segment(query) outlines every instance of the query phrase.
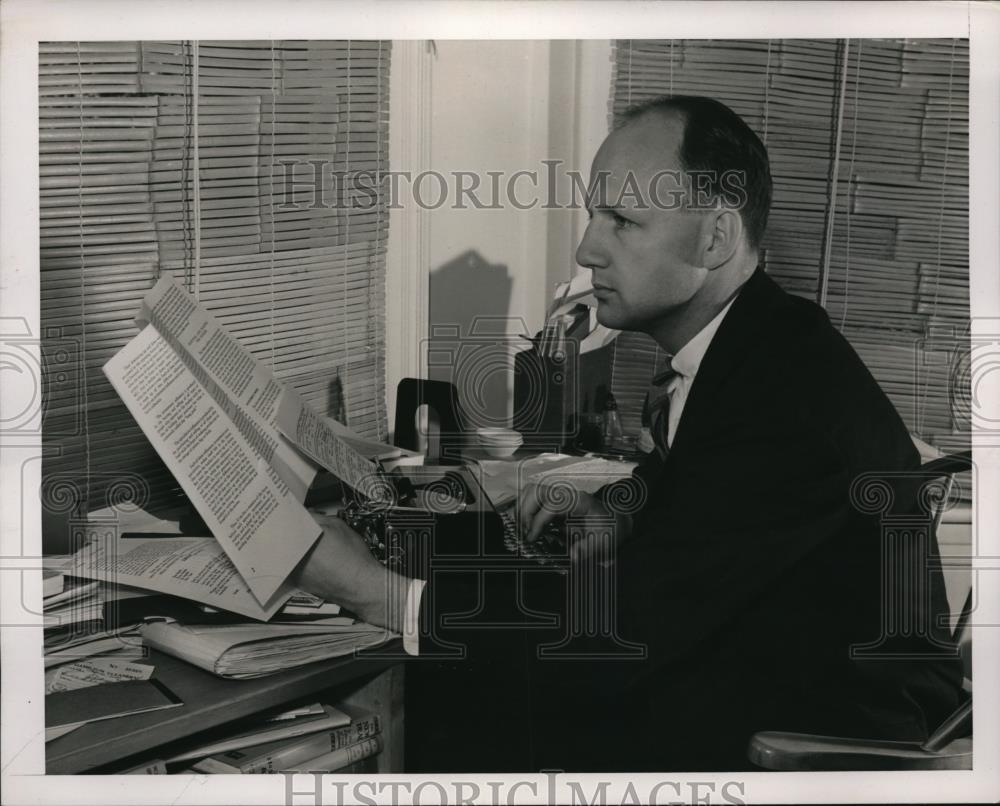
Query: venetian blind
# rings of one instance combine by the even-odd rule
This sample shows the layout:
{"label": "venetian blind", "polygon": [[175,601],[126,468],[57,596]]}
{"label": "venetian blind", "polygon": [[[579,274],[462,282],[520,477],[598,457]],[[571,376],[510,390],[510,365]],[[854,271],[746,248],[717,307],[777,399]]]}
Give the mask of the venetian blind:
{"label": "venetian blind", "polygon": [[47,382],[43,404],[43,485],[80,489],[79,501],[102,507],[112,495],[151,495],[155,500],[175,494],[176,484],[102,374],[101,366],[138,331],[133,319],[142,298],[163,271],[172,272],[260,360],[321,411],[342,420],[363,435],[384,439],[384,261],[388,221],[382,193],[388,158],[389,43],[376,41],[188,42],[42,42],[39,57],[41,224],[41,317]]}
{"label": "venetian blind", "polygon": [[[787,291],[821,302],[879,381],[912,432],[948,450],[962,445],[969,424],[953,401],[954,354],[969,321],[968,268],[968,41],[962,40],[674,40],[617,42],[611,102],[614,117],[630,105],[663,94],[707,95],[730,105],[760,135],[770,154],[775,193],[761,260],[767,270]],[[622,376],[649,379],[650,351],[618,350]],[[624,386],[627,400],[641,399],[640,389]]]}

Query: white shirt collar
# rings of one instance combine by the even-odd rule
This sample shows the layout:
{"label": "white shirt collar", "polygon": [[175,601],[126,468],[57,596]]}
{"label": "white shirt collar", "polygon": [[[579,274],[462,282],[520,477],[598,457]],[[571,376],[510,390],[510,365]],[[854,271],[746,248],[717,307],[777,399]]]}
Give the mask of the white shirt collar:
{"label": "white shirt collar", "polygon": [[694,378],[698,371],[701,363],[718,329],[736,298],[737,294],[726,305],[721,311],[692,338],[672,357],[670,364],[674,371],[690,380]]}

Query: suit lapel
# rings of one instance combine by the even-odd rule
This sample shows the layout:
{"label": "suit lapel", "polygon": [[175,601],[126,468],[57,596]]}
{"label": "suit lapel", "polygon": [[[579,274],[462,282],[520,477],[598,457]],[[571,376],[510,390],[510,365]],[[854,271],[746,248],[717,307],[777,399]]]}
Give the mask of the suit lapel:
{"label": "suit lapel", "polygon": [[727,382],[742,363],[752,356],[756,346],[758,331],[771,317],[771,309],[785,299],[785,293],[759,267],[745,284],[721,324],[704,356],[688,395],[666,464],[672,465],[679,452],[682,457],[686,447],[704,428],[711,428],[716,407]]}

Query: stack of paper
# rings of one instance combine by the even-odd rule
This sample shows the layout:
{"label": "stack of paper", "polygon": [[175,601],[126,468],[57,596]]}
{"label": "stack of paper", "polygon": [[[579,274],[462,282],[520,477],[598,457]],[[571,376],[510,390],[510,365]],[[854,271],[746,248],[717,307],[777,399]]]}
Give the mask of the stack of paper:
{"label": "stack of paper", "polygon": [[146,538],[116,538],[112,536],[89,543],[74,558],[74,574],[187,598],[215,607],[261,620],[270,619],[292,594],[294,588],[282,584],[264,608],[260,605],[218,542],[210,537],[151,537]]}
{"label": "stack of paper", "polygon": [[194,768],[200,772],[232,774],[253,774],[285,772],[294,768],[328,772],[340,769],[356,760],[375,754],[381,750],[381,720],[378,714],[352,709],[350,724],[328,727],[318,727],[310,733],[283,736],[272,740],[260,740],[260,734],[253,737],[253,744],[222,752],[218,751],[200,761]]}
{"label": "stack of paper", "polygon": [[351,654],[356,650],[379,645],[396,636],[385,629],[344,617],[333,617],[305,625],[279,624],[187,625],[170,620],[145,624],[141,630],[144,642],[150,647],[175,656],[220,676],[240,679],[258,677],[315,661]]}
{"label": "stack of paper", "polygon": [[103,608],[104,600],[100,585],[96,582],[88,582],[64,577],[61,592],[43,598],[44,624],[46,629],[68,627],[90,621],[101,621],[103,617]]}
{"label": "stack of paper", "polygon": [[[399,453],[363,440],[344,426],[315,412],[291,388],[286,388],[169,275],[164,274],[147,295],[138,316],[142,331],[104,366],[105,373],[184,490],[207,527],[204,536],[177,536],[180,523],[141,512],[98,512],[86,534],[87,544],[48,581],[47,620],[56,625],[102,616],[105,598],[117,600],[152,592],[199,602],[198,620],[228,618],[223,610],[263,622],[273,618],[297,591],[287,578],[322,531],[302,503],[319,463],[362,495],[379,486],[377,465],[367,457]],[[173,620],[185,611],[141,614],[168,617],[170,623],[151,624],[144,632],[149,644],[224,676],[253,677],[382,642],[390,636],[383,630],[328,615],[340,612],[336,606],[303,595],[285,617],[308,616],[310,627],[243,624],[184,628]],[[87,649],[98,651],[113,643],[94,640]]]}
{"label": "stack of paper", "polygon": [[126,657],[139,658],[145,653],[140,639],[133,625],[116,629],[80,635],[60,640],[51,639],[46,633],[44,662],[46,669],[70,662],[77,662],[97,656],[121,658]]}
{"label": "stack of paper", "polygon": [[189,748],[166,759],[168,764],[228,753],[246,748],[339,729],[351,724],[351,717],[340,709],[330,705],[317,703],[291,712],[285,712],[254,727],[210,742]]}

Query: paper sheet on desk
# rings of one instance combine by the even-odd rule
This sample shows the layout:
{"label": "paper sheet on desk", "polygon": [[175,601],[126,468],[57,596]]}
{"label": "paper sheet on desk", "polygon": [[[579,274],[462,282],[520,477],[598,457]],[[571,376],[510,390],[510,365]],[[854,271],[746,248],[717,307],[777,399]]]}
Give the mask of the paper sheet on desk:
{"label": "paper sheet on desk", "polygon": [[589,456],[574,456],[552,453],[544,453],[528,459],[518,460],[479,460],[478,464],[483,472],[480,482],[496,508],[502,508],[516,499],[521,489],[528,483],[544,485],[567,484],[581,491],[592,493],[604,485],[629,476],[637,464]]}
{"label": "paper sheet on desk", "polygon": [[496,460],[480,459],[476,461],[483,474],[479,481],[495,507],[502,508],[516,499],[520,489],[522,479],[543,467],[552,467],[553,464],[575,459],[561,454],[551,453],[544,453],[527,459],[508,459]]}
{"label": "paper sheet on desk", "polygon": [[143,664],[103,657],[73,662],[45,672],[45,693],[73,690],[108,683],[112,683],[127,680],[145,680],[151,677],[155,669],[153,665]]}
{"label": "paper sheet on desk", "polygon": [[72,638],[45,646],[44,664],[46,669],[66,663],[77,662],[95,656],[105,656],[141,658],[145,655],[140,636],[131,634],[135,626],[127,626]]}
{"label": "paper sheet on desk", "polygon": [[575,489],[592,494],[605,485],[623,478],[628,478],[637,464],[633,462],[611,460],[601,457],[586,456],[584,457],[573,457],[576,461],[564,463],[554,467],[541,468],[526,477],[527,482],[541,485],[567,484]]}
{"label": "paper sheet on desk", "polygon": [[292,595],[294,587],[282,583],[265,607],[261,606],[238,571],[216,540],[209,537],[177,537],[123,538],[107,537],[91,542],[76,554],[73,574],[87,578],[98,579],[178,596],[261,620],[270,619]]}

